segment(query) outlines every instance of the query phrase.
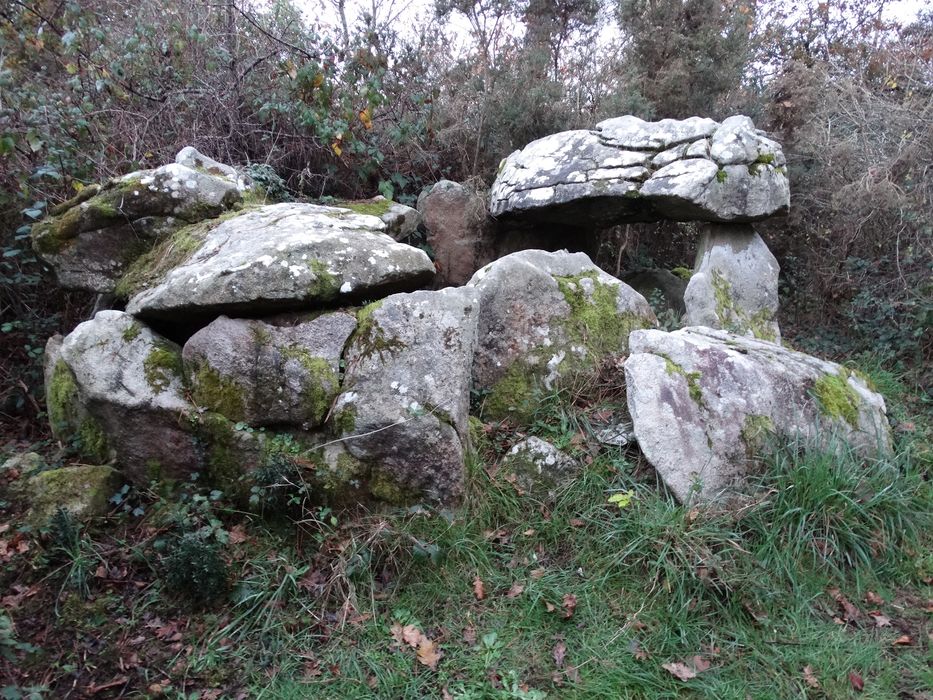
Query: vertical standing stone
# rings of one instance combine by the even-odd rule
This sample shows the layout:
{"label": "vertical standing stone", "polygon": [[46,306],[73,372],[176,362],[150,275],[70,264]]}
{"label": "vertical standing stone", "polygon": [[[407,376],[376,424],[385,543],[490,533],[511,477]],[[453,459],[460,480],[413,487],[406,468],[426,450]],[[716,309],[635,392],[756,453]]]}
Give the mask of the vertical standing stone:
{"label": "vertical standing stone", "polygon": [[423,217],[428,234],[428,242],[433,249],[438,272],[435,282],[437,287],[464,285],[478,269],[493,259],[493,226],[487,215],[485,198],[458,183],[443,179],[419,197],[418,208]]}
{"label": "vertical standing stone", "polygon": [[696,259],[695,271],[687,286],[684,298],[686,325],[721,329],[774,342],[780,342],[780,331],[777,321],[779,264],[757,232],[748,224],[705,224]]}

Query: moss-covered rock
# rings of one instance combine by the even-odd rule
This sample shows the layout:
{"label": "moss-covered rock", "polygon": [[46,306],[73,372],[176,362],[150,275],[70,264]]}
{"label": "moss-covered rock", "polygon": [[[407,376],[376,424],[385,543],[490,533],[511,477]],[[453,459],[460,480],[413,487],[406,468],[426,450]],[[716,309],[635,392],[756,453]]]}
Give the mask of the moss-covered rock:
{"label": "moss-covered rock", "polygon": [[478,294],[480,313],[477,349],[474,356],[473,371],[475,389],[484,394],[482,413],[484,417],[499,419],[508,417],[520,423],[526,422],[533,411],[538,390],[553,391],[567,375],[593,370],[606,356],[627,352],[629,334],[634,330],[655,325],[656,319],[646,300],[631,288],[597,268],[586,255],[526,250],[499,259],[477,272],[469,284]]}
{"label": "moss-covered rock", "polygon": [[43,527],[60,507],[67,510],[77,517],[83,519],[104,516],[109,510],[109,499],[121,486],[120,476],[116,470],[110,466],[78,465],[44,471],[28,479],[26,483],[25,495],[30,504],[30,510],[27,516],[28,521],[35,527]]}
{"label": "moss-covered rock", "polygon": [[891,438],[883,398],[838,365],[755,338],[702,327],[691,327],[668,333],[657,330],[638,331],[631,336],[632,351],[624,366],[627,402],[639,448],[675,495],[683,502],[714,501],[725,506],[755,482],[747,477],[758,472],[768,452],[789,442],[814,449],[851,450],[870,459],[890,452]]}
{"label": "moss-covered rock", "polygon": [[142,171],[114,180],[99,188],[86,188],[77,197],[54,209],[54,215],[34,225],[31,234],[34,250],[55,269],[60,283],[65,287],[101,292],[112,292],[133,261],[174,230],[185,224],[216,216],[236,204],[241,199],[236,184],[175,164],[151,171]]}
{"label": "moss-covered rock", "polygon": [[705,226],[698,252],[696,269],[689,281],[684,297],[686,309],[685,322],[689,325],[705,326],[748,335],[771,342],[780,342],[780,330],[777,322],[779,265],[761,238],[750,226],[734,224],[730,225],[709,225]]}
{"label": "moss-covered rock", "polygon": [[81,324],[61,342],[60,349],[50,354],[51,367],[47,373],[50,421],[62,434],[62,441],[74,445],[86,460],[98,462],[113,460],[129,481],[147,485],[157,462],[159,474],[171,479],[186,478],[191,472],[200,470],[200,462],[190,424],[195,408],[186,400],[180,348],[127,314],[117,311],[101,311],[91,320]]}
{"label": "moss-covered rock", "polygon": [[858,428],[858,420],[860,400],[859,396],[848,382],[848,372],[841,367],[838,373],[823,375],[814,382],[813,392],[823,412],[830,417],[843,420],[854,428]]}
{"label": "moss-covered rock", "polygon": [[220,317],[191,337],[185,345],[183,355],[193,400],[199,405],[235,421],[243,421],[254,426],[292,426],[310,428],[321,425],[340,389],[340,364],[345,344],[357,325],[353,315],[342,312],[308,315],[298,315],[258,320]]}

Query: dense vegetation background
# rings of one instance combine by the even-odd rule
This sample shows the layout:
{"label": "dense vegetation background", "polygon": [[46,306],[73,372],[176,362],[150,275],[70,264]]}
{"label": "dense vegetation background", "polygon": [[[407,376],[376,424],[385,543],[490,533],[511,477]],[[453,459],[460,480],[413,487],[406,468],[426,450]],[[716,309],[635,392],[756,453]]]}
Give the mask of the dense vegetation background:
{"label": "dense vegetation background", "polygon": [[[928,386],[922,366],[931,359],[933,187],[933,11],[902,24],[890,20],[883,1],[803,2],[735,0],[437,0],[420,15],[388,0],[376,0],[357,16],[348,16],[345,0],[322,6],[285,0],[151,1],[128,5],[108,0],[13,0],[0,9],[0,415],[7,434],[34,438],[41,429],[41,346],[53,331],[66,330],[88,313],[91,298],[54,291],[28,247],[29,224],[89,182],[167,162],[188,143],[227,163],[268,163],[302,197],[368,197],[380,192],[410,203],[424,186],[444,178],[490,185],[499,159],[537,137],[625,113],[651,118],[747,113],[785,144],[792,187],[792,214],[762,228],[782,264],[783,327],[798,347],[828,356],[869,351]],[[607,269],[635,267],[690,265],[693,245],[687,226],[627,227],[606,231]]]}

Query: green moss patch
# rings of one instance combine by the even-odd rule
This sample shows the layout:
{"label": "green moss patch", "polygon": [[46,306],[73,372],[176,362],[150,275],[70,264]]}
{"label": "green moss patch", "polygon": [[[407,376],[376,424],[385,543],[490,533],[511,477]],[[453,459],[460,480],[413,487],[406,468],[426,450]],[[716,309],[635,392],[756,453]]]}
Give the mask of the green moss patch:
{"label": "green moss patch", "polygon": [[384,332],[374,318],[374,314],[382,305],[383,301],[378,301],[365,306],[357,312],[357,328],[352,337],[349,345],[358,347],[361,356],[367,358],[375,354],[389,353],[398,351],[406,347],[405,343],[395,338],[387,338]]}
{"label": "green moss patch", "polygon": [[316,301],[330,301],[334,299],[339,295],[340,285],[336,276],[328,270],[326,263],[320,260],[309,260],[308,266],[313,278],[308,287],[307,294],[308,299]]}
{"label": "green moss patch", "polygon": [[723,329],[736,333],[743,334],[750,330],[754,337],[771,342],[775,342],[777,338],[774,328],[774,316],[769,310],[763,309],[750,316],[737,305],[733,297],[731,284],[719,270],[713,269],[711,275],[712,285],[717,317]]}
{"label": "green moss patch", "polygon": [[314,355],[306,348],[296,345],[292,345],[279,349],[285,359],[293,359],[299,362],[308,375],[304,382],[303,400],[308,421],[316,425],[322,423],[339,391],[339,377],[337,373],[326,359]]}
{"label": "green moss patch", "polygon": [[83,420],[78,428],[76,437],[80,453],[88,460],[97,463],[104,463],[110,459],[110,447],[105,433],[99,423],[90,416]]}
{"label": "green moss patch", "polygon": [[177,349],[165,344],[155,344],[143,362],[144,374],[147,382],[154,392],[158,394],[168,388],[175,379],[183,379],[183,369],[181,355]]}
{"label": "green moss patch", "polygon": [[533,415],[538,391],[534,383],[535,369],[525,364],[524,360],[518,359],[509,368],[504,376],[492,386],[483,403],[482,412],[483,417],[497,420],[506,418],[510,418],[519,423],[527,423]]}
{"label": "green moss patch", "polygon": [[858,428],[858,421],[860,400],[857,394],[848,383],[847,376],[844,372],[840,374],[826,374],[815,381],[812,392],[818,401],[823,413],[834,418],[845,420],[852,428]]}
{"label": "green moss patch", "polygon": [[741,431],[741,436],[747,448],[752,452],[760,450],[766,442],[775,432],[775,426],[773,421],[769,416],[754,414],[746,415]]}
{"label": "green moss patch", "polygon": [[341,208],[348,209],[358,214],[380,217],[386,214],[390,210],[393,203],[391,200],[383,199],[381,200],[372,200],[357,202],[339,202],[333,206]]}
{"label": "green moss patch", "polygon": [[343,406],[332,418],[332,424],[338,432],[343,435],[349,435],[354,434],[357,414],[356,408],[351,402]]}
{"label": "green moss patch", "polygon": [[701,375],[699,371],[688,372],[680,365],[667,357],[664,357],[667,375],[679,375],[684,377],[687,383],[689,394],[692,400],[698,404],[702,403],[702,391],[699,382]]}
{"label": "green moss patch", "polygon": [[377,469],[371,475],[369,483],[369,490],[373,497],[384,502],[395,505],[404,505],[419,501],[420,494],[399,484],[391,475]]}
{"label": "green moss patch", "polygon": [[168,271],[185,263],[203,243],[208,232],[216,225],[216,221],[209,221],[182,227],[137,258],[129,267],[124,275],[115,286],[115,296],[126,299],[159,282]]}
{"label": "green moss patch", "polygon": [[190,373],[190,382],[192,389],[192,399],[197,405],[219,413],[233,421],[241,421],[245,419],[246,408],[243,389],[233,380],[223,376],[204,362]]}
{"label": "green moss patch", "polygon": [[60,438],[71,433],[74,429],[74,420],[78,405],[78,387],[73,373],[64,360],[58,360],[52,370],[47,391],[47,410],[53,433]]}
{"label": "green moss patch", "polygon": [[104,516],[109,511],[109,499],[119,487],[117,472],[111,466],[80,465],[45,471],[29,479],[27,483],[27,496],[31,504],[31,508],[28,518],[31,524],[37,527],[44,526],[60,507],[81,518]]}
{"label": "green moss patch", "polygon": [[[555,278],[560,290],[571,310],[570,317],[564,327],[570,342],[586,347],[591,361],[605,354],[627,352],[629,334],[634,330],[650,327],[651,323],[639,315],[628,313],[620,313],[617,305],[618,286],[601,282],[596,271],[590,271],[579,275]],[[592,290],[589,294],[581,282],[585,279],[592,281]]]}

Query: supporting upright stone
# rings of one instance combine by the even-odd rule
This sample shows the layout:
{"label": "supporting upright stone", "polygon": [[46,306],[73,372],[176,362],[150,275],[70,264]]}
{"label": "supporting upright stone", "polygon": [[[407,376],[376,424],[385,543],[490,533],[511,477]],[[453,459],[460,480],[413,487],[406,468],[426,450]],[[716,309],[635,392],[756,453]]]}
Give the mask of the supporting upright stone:
{"label": "supporting upright stone", "polygon": [[492,223],[487,214],[485,198],[461,184],[442,179],[418,198],[418,209],[423,217],[429,243],[434,251],[437,270],[436,287],[464,285],[477,270],[495,257],[492,251],[494,234]]}
{"label": "supporting upright stone", "polygon": [[698,249],[694,274],[688,283],[684,297],[686,325],[721,329],[774,342],[780,342],[780,331],[777,320],[779,264],[758,234],[751,226],[742,224],[705,224]]}

